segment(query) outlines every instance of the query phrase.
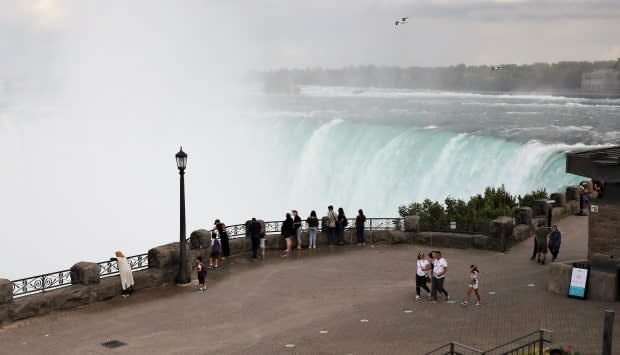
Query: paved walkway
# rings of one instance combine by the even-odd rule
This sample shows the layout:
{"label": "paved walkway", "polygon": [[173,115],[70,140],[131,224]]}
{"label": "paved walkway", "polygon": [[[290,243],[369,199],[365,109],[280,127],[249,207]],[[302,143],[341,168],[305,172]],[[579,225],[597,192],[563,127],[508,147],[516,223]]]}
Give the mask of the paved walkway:
{"label": "paved walkway", "polygon": [[[429,251],[427,246],[398,245],[367,247],[322,248],[318,250],[304,250],[296,257],[281,259],[273,251],[265,262],[251,263],[241,258],[231,259],[232,265],[210,273],[211,284],[207,294],[195,292],[193,287],[168,286],[140,292],[126,299],[120,298],[17,323],[0,330],[0,353],[13,354],[238,354],[420,354],[453,340],[479,348],[489,348],[541,328],[553,330],[556,344],[571,344],[583,354],[601,354],[603,310],[610,309],[620,312],[619,305],[577,300],[545,292],[548,267],[529,261],[533,244],[530,238],[505,254],[475,250],[442,249],[450,265],[445,287],[454,299],[460,299],[465,291],[468,266],[475,262],[481,270],[481,291],[484,305],[463,307],[458,304],[435,304],[413,300],[415,256],[419,250]],[[583,258],[586,253],[586,217],[568,217],[559,223],[564,238],[559,261]],[[128,344],[113,350],[102,347],[100,343],[113,339],[122,341]],[[614,344],[620,350],[620,314],[616,316]]]}

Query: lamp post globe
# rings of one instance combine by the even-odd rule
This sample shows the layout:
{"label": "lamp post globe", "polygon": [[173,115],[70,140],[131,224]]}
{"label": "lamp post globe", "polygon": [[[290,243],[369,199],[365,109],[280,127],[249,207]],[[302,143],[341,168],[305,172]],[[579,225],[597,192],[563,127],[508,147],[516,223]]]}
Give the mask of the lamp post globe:
{"label": "lamp post globe", "polygon": [[187,154],[183,151],[181,147],[179,152],[175,156],[180,177],[180,245],[179,270],[175,280],[179,284],[186,284],[192,282],[187,264],[186,226],[185,209],[184,173],[187,162]]}

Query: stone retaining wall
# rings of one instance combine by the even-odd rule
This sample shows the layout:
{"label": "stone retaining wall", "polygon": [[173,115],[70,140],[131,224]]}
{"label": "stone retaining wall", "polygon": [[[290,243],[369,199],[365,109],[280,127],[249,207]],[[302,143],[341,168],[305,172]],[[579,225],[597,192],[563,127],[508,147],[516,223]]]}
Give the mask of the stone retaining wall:
{"label": "stone retaining wall", "polygon": [[[541,202],[534,208],[521,208],[515,217],[501,217],[491,222],[489,235],[453,233],[447,232],[420,232],[418,216],[409,216],[404,218],[404,231],[386,230],[364,231],[366,242],[393,244],[406,243],[448,248],[471,248],[504,251],[520,241],[529,238],[538,224],[544,222],[535,214],[546,213],[546,204]],[[68,309],[95,302],[107,300],[120,295],[121,289],[119,276],[100,278],[98,263],[80,262],[71,267],[71,286],[15,299],[13,298],[12,281],[0,278],[0,326],[13,321],[46,314],[52,311]],[[178,270],[179,256],[179,243],[172,243],[148,250],[149,269],[133,272],[136,290],[160,286],[174,282]],[[201,229],[190,233],[187,266],[189,270],[195,271],[195,258],[201,255],[206,262],[210,252],[211,231]],[[552,211],[553,218],[559,218],[578,212],[579,204],[576,188],[568,188],[566,193],[551,194],[556,203]],[[249,237],[230,239],[231,255],[245,254],[252,249]],[[266,247],[270,249],[283,249],[285,245],[284,240],[277,234],[266,235]],[[345,234],[345,244],[357,244],[355,230],[347,230]],[[558,278],[565,281],[565,269],[555,262],[551,272],[562,276]],[[317,244],[328,245],[328,231],[317,233]],[[308,233],[302,232],[302,246],[308,246]],[[550,282],[550,289],[563,291],[564,284],[556,286]],[[293,248],[297,247],[297,240],[293,237]],[[261,224],[264,232],[264,222],[260,221]]]}

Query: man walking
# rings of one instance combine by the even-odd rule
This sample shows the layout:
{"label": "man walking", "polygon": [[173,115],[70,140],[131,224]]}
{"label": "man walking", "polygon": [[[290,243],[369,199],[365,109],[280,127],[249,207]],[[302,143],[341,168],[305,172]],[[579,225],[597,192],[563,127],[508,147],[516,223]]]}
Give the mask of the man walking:
{"label": "man walking", "polygon": [[549,237],[549,241],[548,248],[552,255],[552,262],[556,261],[559,251],[561,243],[561,232],[558,230],[557,225],[552,225]]}
{"label": "man walking", "polygon": [[257,222],[256,218],[252,218],[252,219],[249,225],[249,234],[251,239],[252,249],[252,261],[257,261],[257,255],[259,247],[260,241],[260,235],[261,227],[259,223]]}
{"label": "man walking", "polygon": [[443,258],[440,251],[434,251],[432,254],[435,260],[433,262],[432,280],[431,295],[431,303],[437,303],[437,293],[443,293],[446,300],[450,299],[449,298],[448,294],[444,287],[445,276],[447,272],[448,266],[447,260]]}

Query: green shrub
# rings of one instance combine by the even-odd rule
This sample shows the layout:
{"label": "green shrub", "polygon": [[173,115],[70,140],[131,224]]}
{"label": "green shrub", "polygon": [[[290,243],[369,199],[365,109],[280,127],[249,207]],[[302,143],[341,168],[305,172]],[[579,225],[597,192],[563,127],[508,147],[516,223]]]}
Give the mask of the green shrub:
{"label": "green shrub", "polygon": [[506,189],[504,185],[497,187],[487,187],[482,195],[480,194],[473,196],[466,203],[464,200],[447,197],[443,203],[426,199],[422,203],[414,202],[408,205],[401,205],[398,210],[401,216],[416,215],[420,216],[420,228],[423,230],[449,230],[451,221],[456,222],[457,227],[456,231],[467,232],[488,233],[489,223],[494,219],[500,216],[512,216],[517,208],[517,198],[511,195]]}

